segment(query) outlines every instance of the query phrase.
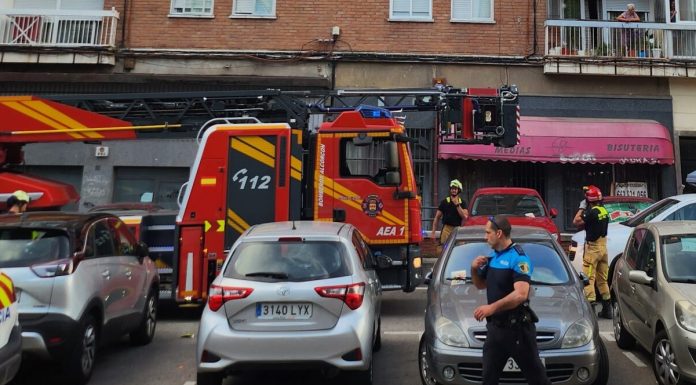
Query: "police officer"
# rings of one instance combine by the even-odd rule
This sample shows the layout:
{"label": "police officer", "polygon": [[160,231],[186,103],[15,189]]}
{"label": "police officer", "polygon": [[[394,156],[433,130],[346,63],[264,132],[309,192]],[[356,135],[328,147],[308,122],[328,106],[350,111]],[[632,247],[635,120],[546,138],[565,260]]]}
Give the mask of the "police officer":
{"label": "police officer", "polygon": [[534,324],[538,319],[529,306],[529,296],[531,276],[533,268],[529,258],[520,247],[510,239],[511,225],[505,216],[490,217],[486,225],[486,241],[494,249],[490,257],[477,256],[472,263],[471,274],[474,285],[479,289],[487,289],[487,305],[478,306],[474,311],[474,316],[477,321],[487,320],[487,336],[483,349],[483,385],[497,385],[499,377],[509,358],[513,358],[525,376],[529,385],[550,384],[539,356],[536,339],[536,328]]}
{"label": "police officer", "polygon": [[9,214],[16,214],[25,212],[30,201],[30,197],[25,191],[21,190],[16,190],[7,200],[7,209]]}
{"label": "police officer", "polygon": [[468,217],[468,211],[466,203],[459,195],[463,188],[462,184],[459,180],[455,179],[449,183],[449,196],[441,201],[436,212],[433,222],[431,233],[431,238],[435,239],[435,233],[438,222],[442,217],[443,226],[439,239],[441,245],[445,242],[454,228],[461,225],[462,221]]}
{"label": "police officer", "polygon": [[595,281],[601,296],[602,311],[598,314],[601,318],[612,319],[611,306],[611,297],[608,285],[608,256],[606,240],[609,218],[608,212],[602,205],[602,194],[600,189],[595,186],[591,185],[584,188],[586,205],[585,210],[581,206],[573,221],[576,226],[584,226],[586,232],[583,259],[583,271],[589,279],[589,285],[585,286],[584,291],[586,298],[592,303],[596,303]]}

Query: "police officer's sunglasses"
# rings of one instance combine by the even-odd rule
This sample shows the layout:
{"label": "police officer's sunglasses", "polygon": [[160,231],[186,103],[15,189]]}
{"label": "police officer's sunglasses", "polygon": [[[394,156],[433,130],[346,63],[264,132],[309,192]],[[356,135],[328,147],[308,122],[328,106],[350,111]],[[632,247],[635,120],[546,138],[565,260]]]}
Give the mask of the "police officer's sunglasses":
{"label": "police officer's sunglasses", "polygon": [[494,216],[489,216],[488,219],[494,227],[494,230],[500,230],[500,228],[498,224],[496,222]]}

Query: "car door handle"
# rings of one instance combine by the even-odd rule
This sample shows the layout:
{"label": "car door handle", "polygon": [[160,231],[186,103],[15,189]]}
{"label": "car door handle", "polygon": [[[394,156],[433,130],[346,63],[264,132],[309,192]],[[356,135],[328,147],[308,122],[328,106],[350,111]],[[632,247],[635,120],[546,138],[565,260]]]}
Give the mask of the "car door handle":
{"label": "car door handle", "polygon": [[631,290],[632,294],[635,294],[636,290],[636,289],[635,285],[631,285]]}
{"label": "car door handle", "polygon": [[623,274],[621,271],[618,271],[617,273],[620,278]]}
{"label": "car door handle", "polygon": [[130,279],[132,278],[132,271],[129,270],[125,272],[126,278],[127,276],[129,280]]}
{"label": "car door handle", "polygon": [[110,279],[110,271],[108,270],[103,270],[101,274],[103,278],[108,279]]}

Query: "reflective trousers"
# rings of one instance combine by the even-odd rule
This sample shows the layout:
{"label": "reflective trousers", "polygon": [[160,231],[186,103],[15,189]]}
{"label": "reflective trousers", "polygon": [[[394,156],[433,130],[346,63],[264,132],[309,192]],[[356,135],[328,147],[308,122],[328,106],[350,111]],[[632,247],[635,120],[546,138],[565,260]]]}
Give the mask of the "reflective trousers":
{"label": "reflective trousers", "polygon": [[483,385],[497,385],[502,372],[509,358],[513,358],[523,373],[529,385],[550,385],[545,369],[539,357],[536,339],[536,328],[533,323],[527,322],[506,327],[498,326],[490,322],[487,325],[487,335],[483,349]]}
{"label": "reflective trousers", "polygon": [[602,300],[610,300],[610,293],[608,285],[608,256],[606,244],[606,237],[601,237],[595,241],[586,241],[583,256],[583,271],[589,279],[589,285],[585,286],[584,291],[586,297],[591,303],[597,300],[595,289],[595,281],[599,290]]}

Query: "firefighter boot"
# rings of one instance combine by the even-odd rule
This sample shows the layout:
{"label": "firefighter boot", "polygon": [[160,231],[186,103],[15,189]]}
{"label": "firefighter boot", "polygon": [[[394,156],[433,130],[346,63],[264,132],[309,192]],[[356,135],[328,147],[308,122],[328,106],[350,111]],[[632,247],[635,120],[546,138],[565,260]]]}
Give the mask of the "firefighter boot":
{"label": "firefighter boot", "polygon": [[599,317],[606,319],[612,319],[612,310],[611,301],[609,300],[603,300],[601,301],[602,309],[598,314]]}

